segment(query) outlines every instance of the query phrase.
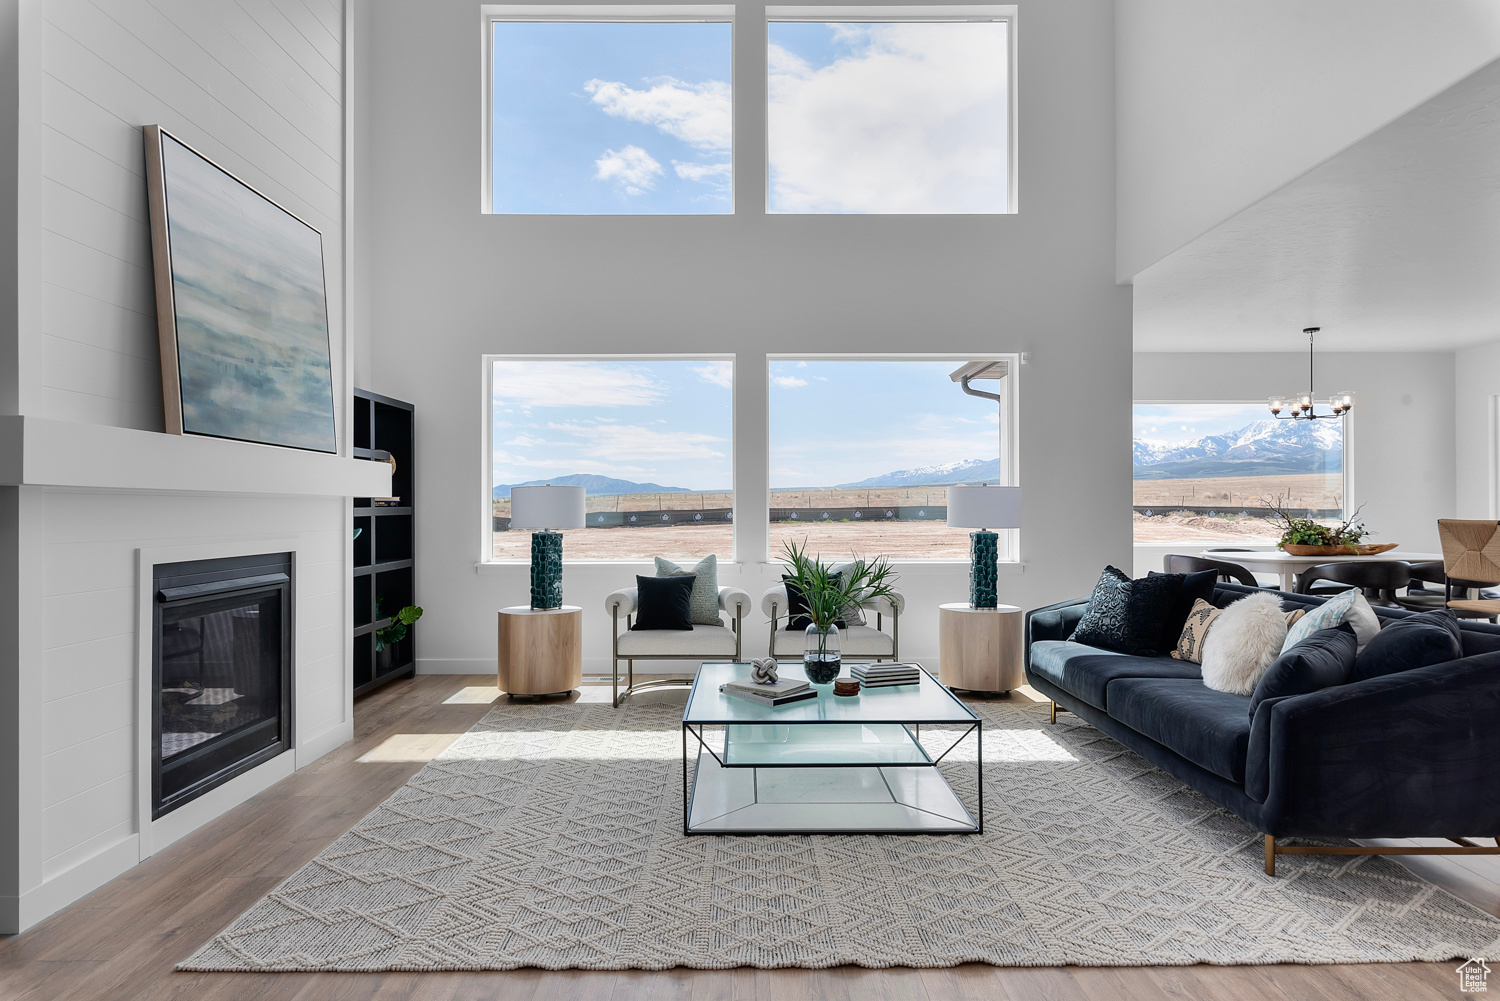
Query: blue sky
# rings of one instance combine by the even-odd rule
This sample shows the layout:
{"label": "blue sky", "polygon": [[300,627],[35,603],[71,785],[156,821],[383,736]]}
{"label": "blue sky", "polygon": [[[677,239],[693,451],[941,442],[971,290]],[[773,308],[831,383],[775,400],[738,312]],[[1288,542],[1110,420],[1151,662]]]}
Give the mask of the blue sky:
{"label": "blue sky", "polygon": [[1232,403],[1190,404],[1135,404],[1133,408],[1133,437],[1179,444],[1206,436],[1236,431],[1256,421],[1272,419],[1265,403],[1249,404]]}
{"label": "blue sky", "polygon": [[495,361],[493,377],[493,483],[508,484],[573,473],[589,473],[698,490],[727,490],[731,487],[732,363],[728,361],[525,361]]}
{"label": "blue sky", "polygon": [[[998,404],[966,395],[948,376],[962,361],[785,361],[770,362],[770,488],[823,487],[852,482],[895,470],[977,459],[992,460],[999,456]],[[995,391],[996,382],[976,387]]]}
{"label": "blue sky", "polygon": [[731,99],[731,26],[727,23],[494,23],[492,190],[494,212],[606,214],[635,213],[723,213],[732,211],[730,165]]}

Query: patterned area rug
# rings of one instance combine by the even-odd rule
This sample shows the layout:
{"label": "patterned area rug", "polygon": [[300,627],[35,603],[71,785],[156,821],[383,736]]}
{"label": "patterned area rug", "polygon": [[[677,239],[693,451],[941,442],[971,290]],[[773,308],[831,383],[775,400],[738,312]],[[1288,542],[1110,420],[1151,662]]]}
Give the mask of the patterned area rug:
{"label": "patterned area rug", "polygon": [[[316,971],[786,967],[939,967],[974,961],[1002,965],[1097,965],[1299,963],[1441,960],[1500,952],[1500,922],[1379,857],[1283,856],[1275,878],[1264,875],[1261,837],[1246,825],[1070,715],[1049,727],[1042,705],[1000,701],[973,706],[985,717],[985,835],[684,837],[681,831],[680,706],[644,705],[621,710],[587,704],[498,707],[366,818],[178,967],[198,971]],[[973,751],[943,768],[955,791],[973,803]]]}

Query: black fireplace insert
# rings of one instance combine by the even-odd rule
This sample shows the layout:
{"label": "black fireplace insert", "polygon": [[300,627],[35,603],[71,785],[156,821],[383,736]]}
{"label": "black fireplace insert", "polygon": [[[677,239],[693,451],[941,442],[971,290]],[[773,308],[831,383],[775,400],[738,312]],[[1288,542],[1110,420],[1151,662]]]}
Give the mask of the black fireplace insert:
{"label": "black fireplace insert", "polygon": [[293,559],[291,552],[156,565],[154,569],[153,720],[153,820],[292,747]]}

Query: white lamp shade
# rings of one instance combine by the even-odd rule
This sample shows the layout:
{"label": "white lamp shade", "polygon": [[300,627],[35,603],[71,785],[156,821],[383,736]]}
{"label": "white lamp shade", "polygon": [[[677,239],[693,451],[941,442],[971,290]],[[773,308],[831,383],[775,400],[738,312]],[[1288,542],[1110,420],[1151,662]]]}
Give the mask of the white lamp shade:
{"label": "white lamp shade", "polygon": [[1021,488],[1012,486],[957,485],[948,487],[946,523],[950,526],[983,529],[1012,529],[1021,527]]}
{"label": "white lamp shade", "polygon": [[511,528],[519,530],[556,530],[582,528],[585,524],[585,488],[581,486],[538,485],[534,486],[519,486],[511,488]]}

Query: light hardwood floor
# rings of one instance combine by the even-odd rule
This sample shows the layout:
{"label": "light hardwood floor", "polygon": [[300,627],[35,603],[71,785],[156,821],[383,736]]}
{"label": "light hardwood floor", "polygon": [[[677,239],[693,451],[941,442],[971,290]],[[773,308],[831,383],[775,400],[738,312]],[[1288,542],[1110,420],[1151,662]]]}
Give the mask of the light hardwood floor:
{"label": "light hardwood floor", "polygon": [[[465,974],[194,974],[173,972],[174,965],[353,824],[486,713],[498,693],[474,676],[424,676],[388,686],[356,702],[356,739],[24,934],[0,940],[0,1000],[54,999],[240,1001],[250,999],[451,1001],[501,999],[508,1001],[626,1001],[630,999],[878,1001],[1052,999],[1179,1001],[1327,1001],[1432,999],[1460,997],[1453,963],[1328,966],[1001,969],[978,965],[939,970],[837,968],[832,970],[615,972],[529,971]],[[1447,885],[1500,914],[1495,875],[1438,860],[1431,870]],[[583,698],[608,700],[608,689],[587,688]]]}

